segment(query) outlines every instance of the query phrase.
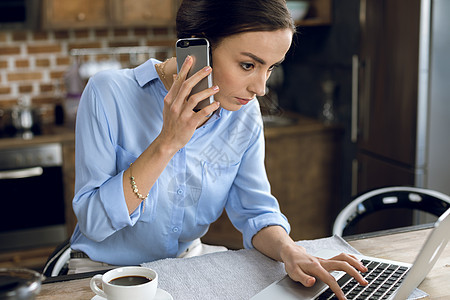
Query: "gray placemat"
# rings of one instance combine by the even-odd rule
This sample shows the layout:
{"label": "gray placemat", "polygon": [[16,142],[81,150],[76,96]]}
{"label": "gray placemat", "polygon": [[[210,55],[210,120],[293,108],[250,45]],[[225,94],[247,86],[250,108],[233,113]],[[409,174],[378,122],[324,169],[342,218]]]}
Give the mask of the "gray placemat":
{"label": "gray placemat", "polygon": [[[142,264],[143,266],[151,268],[159,273],[159,287],[170,293],[175,300],[204,300],[219,299],[228,300],[249,299],[270,284],[286,275],[284,264],[273,260],[265,256],[256,250],[239,250],[233,251],[219,252],[191,258],[170,258]],[[316,253],[321,249],[331,249],[354,254],[359,253],[340,237],[335,236],[327,238],[296,242],[306,248],[309,253]],[[427,295],[421,291],[417,290],[422,297]],[[419,299],[415,297],[409,299]]]}

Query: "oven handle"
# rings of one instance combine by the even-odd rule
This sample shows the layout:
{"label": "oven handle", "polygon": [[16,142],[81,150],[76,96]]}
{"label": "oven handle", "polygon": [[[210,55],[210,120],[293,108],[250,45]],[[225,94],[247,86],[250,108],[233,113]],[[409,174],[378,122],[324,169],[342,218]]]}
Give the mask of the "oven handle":
{"label": "oven handle", "polygon": [[43,168],[41,167],[33,167],[31,168],[14,170],[2,171],[0,171],[0,179],[19,179],[40,176],[43,174]]}

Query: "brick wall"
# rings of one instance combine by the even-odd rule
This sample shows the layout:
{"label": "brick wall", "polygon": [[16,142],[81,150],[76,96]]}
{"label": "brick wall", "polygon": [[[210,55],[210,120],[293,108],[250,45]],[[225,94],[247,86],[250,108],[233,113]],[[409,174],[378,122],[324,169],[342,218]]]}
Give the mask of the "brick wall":
{"label": "brick wall", "polygon": [[[105,29],[54,31],[0,31],[0,108],[9,107],[16,104],[19,97],[26,94],[31,96],[33,105],[44,106],[52,109],[57,102],[61,101],[56,93],[59,86],[64,96],[64,87],[63,76],[76,58],[70,55],[70,50],[76,48],[99,48],[145,46],[164,46],[173,47],[176,37],[174,28],[134,28],[130,29]],[[130,59],[129,55],[120,55],[119,59],[123,66],[129,66]],[[80,57],[81,61],[92,59],[106,59],[105,54],[104,57]]]}

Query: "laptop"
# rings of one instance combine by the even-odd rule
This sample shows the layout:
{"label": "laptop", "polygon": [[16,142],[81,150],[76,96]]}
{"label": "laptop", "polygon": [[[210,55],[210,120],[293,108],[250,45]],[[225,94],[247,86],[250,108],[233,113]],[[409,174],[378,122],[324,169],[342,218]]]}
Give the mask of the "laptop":
{"label": "laptop", "polygon": [[[434,265],[437,260],[444,249],[450,237],[450,209],[444,212],[435,223],[433,229],[416,258],[413,264],[410,264],[360,255],[355,255],[362,263],[368,267],[369,271],[362,274],[369,283],[367,286],[361,286],[350,276],[344,272],[333,272],[331,273],[338,282],[348,299],[371,299],[404,300],[414,291],[425,278]],[[266,300],[281,299],[285,300],[312,299],[316,300],[329,299],[337,299],[334,294],[328,286],[319,280],[317,280],[315,285],[309,288],[305,287],[300,283],[294,281],[287,276],[276,281],[250,299],[253,300]],[[333,250],[323,250],[315,255],[324,258],[330,258],[340,253]]]}

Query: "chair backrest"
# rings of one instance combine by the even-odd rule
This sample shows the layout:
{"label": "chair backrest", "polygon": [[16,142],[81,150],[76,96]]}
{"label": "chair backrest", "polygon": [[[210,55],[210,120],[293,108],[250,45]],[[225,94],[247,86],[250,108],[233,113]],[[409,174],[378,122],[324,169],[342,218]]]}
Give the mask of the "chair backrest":
{"label": "chair backrest", "polygon": [[62,275],[67,275],[66,265],[70,258],[70,254],[71,250],[70,245],[70,239],[67,239],[55,248],[53,252],[49,257],[42,271],[42,274],[47,277],[52,277]]}
{"label": "chair backrest", "polygon": [[372,190],[357,197],[341,211],[335,220],[333,228],[333,234],[341,236],[346,228],[355,224],[361,219],[372,213],[386,209],[401,208],[405,208],[427,212],[436,216],[439,216],[447,210],[450,206],[450,197],[442,193],[428,189],[412,187],[394,186],[396,187],[389,187]]}

